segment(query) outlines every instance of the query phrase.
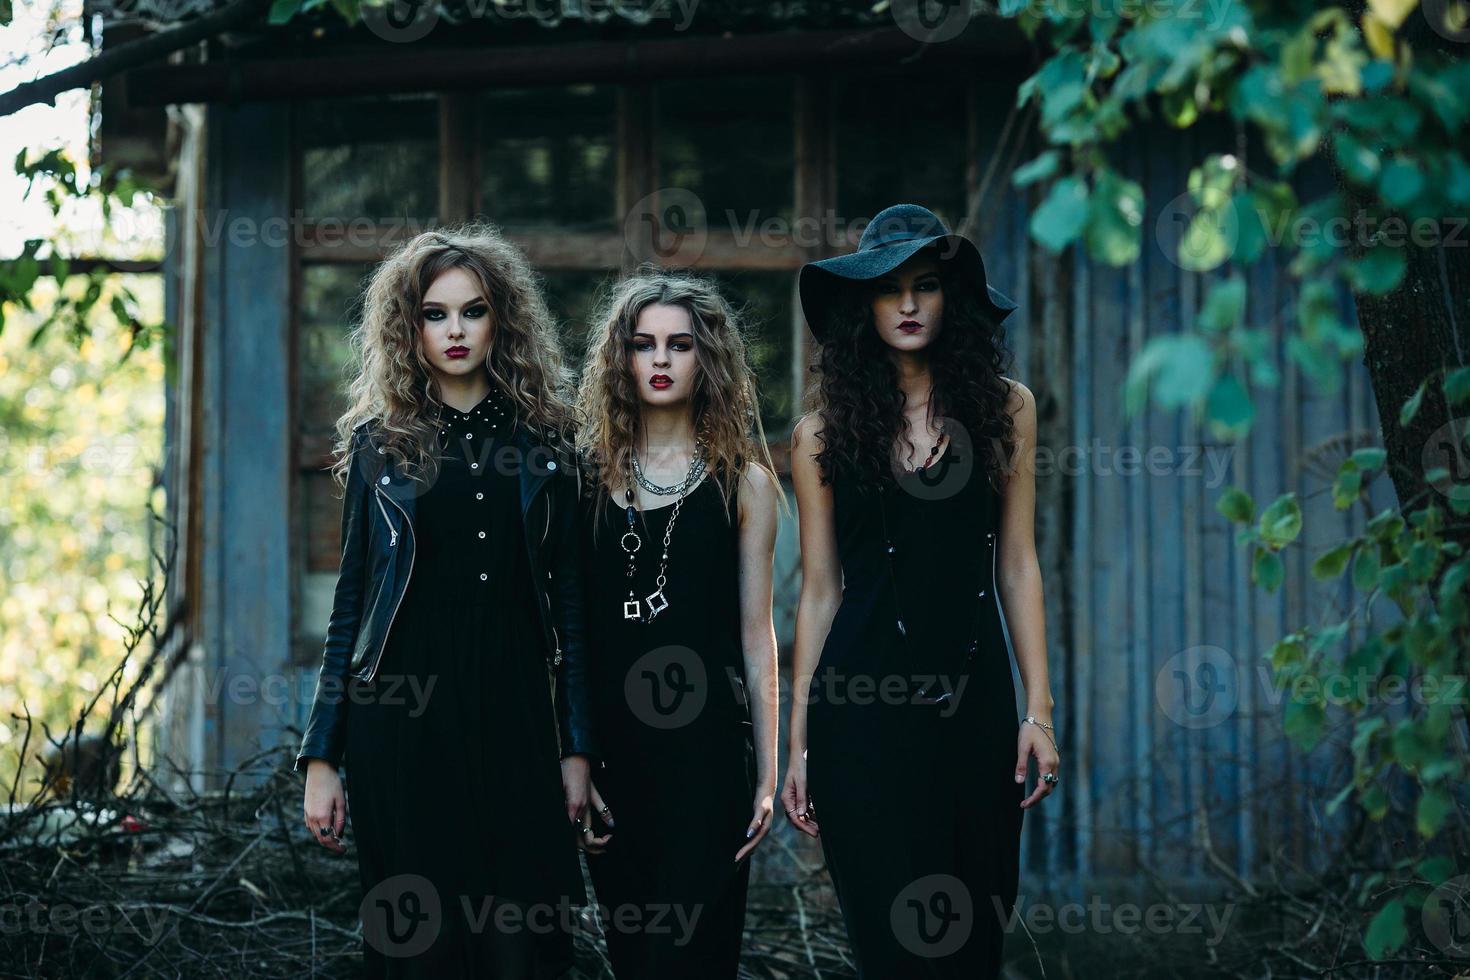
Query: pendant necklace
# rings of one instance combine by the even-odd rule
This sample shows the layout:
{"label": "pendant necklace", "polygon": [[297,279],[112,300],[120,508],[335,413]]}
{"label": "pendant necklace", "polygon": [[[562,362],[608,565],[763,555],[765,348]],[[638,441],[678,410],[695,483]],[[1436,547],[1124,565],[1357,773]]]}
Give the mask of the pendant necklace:
{"label": "pendant necklace", "polygon": [[[697,482],[705,467],[705,452],[701,443],[698,445],[688,473],[683,481],[670,488],[657,487],[645,481],[638,466],[636,450],[633,455],[633,465],[639,484],[651,492],[663,495],[678,493],[662,542],[662,554],[653,592],[642,600],[635,597],[634,580],[636,569],[636,554],[640,550],[642,542],[635,525],[637,511],[634,506],[635,494],[631,483],[625,491],[627,528],[619,543],[628,557],[627,575],[628,583],[628,597],[622,604],[624,620],[649,623],[670,604],[664,593],[671,534],[688,490]],[[642,606],[646,601],[649,612],[644,616]]]}

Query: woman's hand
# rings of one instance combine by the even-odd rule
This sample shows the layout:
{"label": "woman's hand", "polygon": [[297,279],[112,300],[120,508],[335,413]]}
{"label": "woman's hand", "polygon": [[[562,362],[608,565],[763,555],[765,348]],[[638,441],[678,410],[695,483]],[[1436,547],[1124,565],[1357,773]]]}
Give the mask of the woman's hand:
{"label": "woman's hand", "polygon": [[345,799],[341,779],[336,767],[324,759],[312,758],[308,762],[304,801],[304,821],[311,837],[323,846],[337,854],[346,853],[341,838],[345,823]]}
{"label": "woman's hand", "polygon": [[737,864],[756,848],[769,831],[773,809],[774,785],[774,775],[770,781],[758,788],[753,805],[753,817],[746,830],[747,843],[736,853],[735,860]]}
{"label": "woman's hand", "polygon": [[781,794],[782,805],[788,819],[798,830],[814,838],[820,833],[815,818],[815,809],[807,793],[807,781],[805,753],[803,752],[798,756],[794,754],[788,763],[787,772]]}
{"label": "woman's hand", "polygon": [[[1021,808],[1029,808],[1052,792],[1057,784],[1044,778],[1048,774],[1056,775],[1059,767],[1059,756],[1048,731],[1033,723],[1022,722],[1018,735],[1018,750],[1015,777],[1016,782],[1024,783],[1027,773],[1029,757],[1035,756],[1041,777],[1031,795],[1021,802]],[[1040,719],[1049,723],[1049,719]]]}
{"label": "woman's hand", "polygon": [[579,834],[578,841],[583,850],[590,854],[598,854],[603,852],[612,836],[610,832],[600,837],[585,832],[590,829],[594,809],[598,818],[611,830],[615,825],[611,809],[605,802],[597,788],[589,779],[590,806],[583,821],[583,829]]}
{"label": "woman's hand", "polygon": [[572,754],[561,760],[561,767],[566,813],[568,819],[575,829],[577,846],[588,851],[588,841],[592,839],[589,800],[594,792],[590,778],[590,762],[585,754]]}

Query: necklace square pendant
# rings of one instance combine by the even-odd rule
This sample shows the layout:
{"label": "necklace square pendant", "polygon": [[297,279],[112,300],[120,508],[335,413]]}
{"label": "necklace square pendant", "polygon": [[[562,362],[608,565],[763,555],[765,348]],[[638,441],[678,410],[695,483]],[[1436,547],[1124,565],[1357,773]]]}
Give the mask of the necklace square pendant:
{"label": "necklace square pendant", "polygon": [[650,622],[660,612],[667,608],[669,604],[661,589],[648,596],[646,600],[649,604],[650,612],[649,616]]}
{"label": "necklace square pendant", "polygon": [[640,602],[636,599],[630,599],[623,602],[623,619],[628,620],[639,621],[642,619]]}

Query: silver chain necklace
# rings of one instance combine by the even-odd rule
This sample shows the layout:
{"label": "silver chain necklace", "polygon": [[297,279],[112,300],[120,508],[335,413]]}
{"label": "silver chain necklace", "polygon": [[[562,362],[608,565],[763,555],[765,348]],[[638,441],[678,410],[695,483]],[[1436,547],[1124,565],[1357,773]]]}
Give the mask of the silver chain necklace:
{"label": "silver chain necklace", "polygon": [[[671,535],[687,492],[704,468],[704,454],[702,445],[697,450],[689,472],[685,479],[671,491],[681,494],[675,502],[663,536],[661,557],[654,592],[640,601],[634,594],[634,579],[636,571],[636,554],[641,548],[642,540],[635,529],[636,511],[633,505],[635,494],[631,485],[625,490],[627,529],[620,540],[620,545],[628,556],[627,576],[628,584],[628,597],[622,604],[624,620],[649,623],[670,604],[664,593]],[[647,617],[643,615],[642,606],[645,601],[648,607]],[[636,450],[634,457],[636,471]]]}
{"label": "silver chain necklace", "polygon": [[633,474],[640,488],[649,493],[659,496],[669,496],[682,493],[698,482],[705,469],[705,457],[701,447],[697,447],[686,477],[680,483],[666,487],[654,483],[645,476],[640,463],[636,449],[632,453],[632,462]]}

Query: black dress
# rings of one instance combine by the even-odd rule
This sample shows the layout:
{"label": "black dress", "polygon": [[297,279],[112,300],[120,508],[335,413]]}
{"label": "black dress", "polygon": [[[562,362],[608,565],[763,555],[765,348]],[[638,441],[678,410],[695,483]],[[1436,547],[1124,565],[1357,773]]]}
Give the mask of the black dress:
{"label": "black dress", "polygon": [[349,689],[346,784],[363,894],[364,953],[368,976],[537,978],[561,976],[571,965],[570,905],[586,902],[575,846],[567,830],[555,721],[521,519],[517,476],[495,466],[483,440],[508,441],[511,412],[495,391],[466,414],[444,409],[440,476],[415,502],[413,567],[372,686]]}
{"label": "black dress", "polygon": [[864,492],[850,479],[834,479],[835,527],[845,586],[808,693],[808,786],[824,851],[862,978],[919,977],[989,978],[998,975],[1005,927],[1016,895],[1023,790],[1013,777],[1018,730],[1014,685],[993,580],[1000,500],[967,446],[955,440],[925,473],[904,475],[897,486]]}
{"label": "black dress", "polygon": [[[670,538],[665,593],[670,605],[645,624],[622,618],[629,586],[627,555],[619,543],[628,529],[626,509],[588,500],[584,512],[588,634],[593,653],[594,709],[603,758],[592,779],[616,821],[606,852],[587,858],[613,968],[619,980],[731,979],[737,975],[750,861],[733,862],[751,817],[756,782],[752,728],[746,700],[740,623],[737,495],[733,493],[728,508],[713,475],[707,475],[686,495]],[[638,552],[632,591],[639,600],[653,592],[663,538],[674,508],[668,504],[639,514],[636,529],[643,542]]]}

